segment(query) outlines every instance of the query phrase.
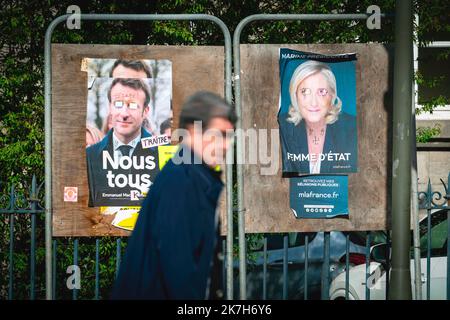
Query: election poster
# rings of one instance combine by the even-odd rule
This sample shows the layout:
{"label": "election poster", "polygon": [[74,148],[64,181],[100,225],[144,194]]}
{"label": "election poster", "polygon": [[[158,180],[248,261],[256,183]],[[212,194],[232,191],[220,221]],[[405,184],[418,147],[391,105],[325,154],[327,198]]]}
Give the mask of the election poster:
{"label": "election poster", "polygon": [[279,124],[282,153],[282,173],[307,174],[343,174],[357,172],[358,163],[356,87],[355,74],[356,54],[352,53],[345,54],[327,55],[280,48],[279,53],[280,93],[279,106],[277,119]]}
{"label": "election poster", "polygon": [[[127,206],[123,207],[117,206],[101,206],[100,209],[100,214],[113,217],[111,223],[112,226],[125,230],[132,231],[136,223],[141,207],[139,206]],[[178,145],[166,145],[162,146],[158,146],[158,160],[159,170],[161,170],[170,159],[174,156],[177,151],[179,147]]]}
{"label": "election poster", "polygon": [[170,60],[133,60],[111,59],[87,59],[83,59],[82,67],[88,74],[87,88],[88,87],[86,126],[86,156],[89,191],[89,207],[100,207],[103,214],[117,214],[112,224],[129,230],[134,224],[141,203],[165,162],[161,162],[161,154],[170,154],[170,145],[172,114],[171,106],[172,96],[172,66]]}
{"label": "election poster", "polygon": [[290,207],[295,217],[299,219],[304,218],[314,219],[342,217],[348,216],[348,176],[341,176],[315,175],[313,176],[306,176],[290,178]]}
{"label": "election poster", "polygon": [[[179,139],[172,135],[179,126],[177,119],[183,104],[190,95],[202,90],[210,91],[223,96],[224,88],[224,52],[222,46],[188,46],[69,44],[52,43],[51,74],[51,151],[50,166],[51,172],[52,234],[56,237],[78,237],[129,236],[133,230],[143,202],[169,160],[178,148]],[[209,76],[199,78],[199,74]],[[168,193],[174,193],[169,187]]]}

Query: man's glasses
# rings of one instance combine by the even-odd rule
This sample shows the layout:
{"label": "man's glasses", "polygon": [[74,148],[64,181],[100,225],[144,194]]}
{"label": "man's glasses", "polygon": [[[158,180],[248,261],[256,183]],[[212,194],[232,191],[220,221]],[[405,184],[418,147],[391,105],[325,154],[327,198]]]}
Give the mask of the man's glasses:
{"label": "man's glasses", "polygon": [[[121,100],[117,100],[113,102],[114,107],[117,109],[121,109],[127,104],[123,101]],[[135,102],[129,102],[128,104],[128,108],[131,110],[135,110],[139,109],[139,104]]]}
{"label": "man's glasses", "polygon": [[[309,88],[300,88],[300,93],[306,98],[311,96],[312,92],[313,91]],[[318,88],[316,91],[316,95],[319,97],[324,97],[328,94],[328,90],[325,88]]]}

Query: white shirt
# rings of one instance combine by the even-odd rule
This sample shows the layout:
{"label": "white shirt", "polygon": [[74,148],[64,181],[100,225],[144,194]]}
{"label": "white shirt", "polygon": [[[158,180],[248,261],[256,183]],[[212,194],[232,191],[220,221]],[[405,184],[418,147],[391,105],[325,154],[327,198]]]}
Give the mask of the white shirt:
{"label": "white shirt", "polygon": [[319,156],[316,162],[309,162],[310,174],[318,174],[320,173],[321,163],[320,157]]}
{"label": "white shirt", "polygon": [[116,136],[114,132],[113,133],[113,144],[114,156],[114,160],[117,161],[122,157],[122,153],[119,149],[119,147],[123,145],[127,145],[131,146],[130,153],[129,151],[129,156],[131,156],[141,139],[141,134],[140,134],[134,139],[127,144],[124,143],[119,140]]}

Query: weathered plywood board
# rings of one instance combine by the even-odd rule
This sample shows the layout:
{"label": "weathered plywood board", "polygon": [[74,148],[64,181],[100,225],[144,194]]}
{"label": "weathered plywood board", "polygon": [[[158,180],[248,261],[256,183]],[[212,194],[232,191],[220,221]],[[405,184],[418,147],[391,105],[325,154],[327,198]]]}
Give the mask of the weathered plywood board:
{"label": "weathered plywood board", "polygon": [[339,230],[343,231],[380,230],[388,228],[390,224],[390,197],[391,147],[390,128],[392,121],[392,81],[389,55],[388,50],[381,44],[349,44],[285,45],[268,45],[241,45],[241,68],[240,73],[243,116],[242,121],[244,129],[252,128],[261,129],[278,129],[277,116],[279,97],[279,87],[278,48],[283,47],[310,52],[329,54],[356,52],[358,60],[356,66],[358,147],[359,155],[358,163],[359,169],[358,173],[349,175],[349,218],[319,219],[296,219],[289,208],[289,180],[281,177],[281,153],[278,149],[278,173],[274,175],[261,175],[260,169],[265,166],[244,164],[244,200],[246,232],[311,232]]}
{"label": "weathered plywood board", "polygon": [[[189,96],[199,90],[208,90],[223,96],[224,88],[224,47],[186,47],[180,46],[106,45],[52,44],[52,170],[53,236],[96,236],[109,235],[120,236],[129,235],[128,231],[123,231],[110,225],[112,216],[99,216],[99,208],[88,208],[88,189],[85,154],[85,135],[87,92],[87,73],[80,70],[82,58],[164,59],[172,61],[173,101],[173,110],[174,128],[178,128],[178,117],[182,103]],[[78,187],[78,202],[63,202],[64,186]],[[224,203],[222,198],[220,211],[224,211]],[[100,221],[93,222],[93,218]]]}

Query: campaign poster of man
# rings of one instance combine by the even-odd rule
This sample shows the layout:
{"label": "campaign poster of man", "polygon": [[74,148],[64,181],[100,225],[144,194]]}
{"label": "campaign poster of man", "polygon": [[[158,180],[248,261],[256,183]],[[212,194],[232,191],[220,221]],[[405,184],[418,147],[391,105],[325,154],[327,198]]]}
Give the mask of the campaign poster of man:
{"label": "campaign poster of man", "polygon": [[142,201],[160,169],[158,147],[170,144],[172,112],[171,108],[172,88],[172,66],[169,60],[133,60],[111,59],[84,59],[83,63],[88,75],[88,97],[86,127],[86,155],[89,189],[89,206],[98,207],[109,207],[140,206]]}
{"label": "campaign poster of man", "polygon": [[280,82],[281,86],[278,119],[282,151],[282,157],[283,173],[308,174],[341,174],[357,172],[358,154],[356,112],[356,87],[355,72],[356,54],[345,54],[327,55],[297,51],[281,47],[279,53]]}

